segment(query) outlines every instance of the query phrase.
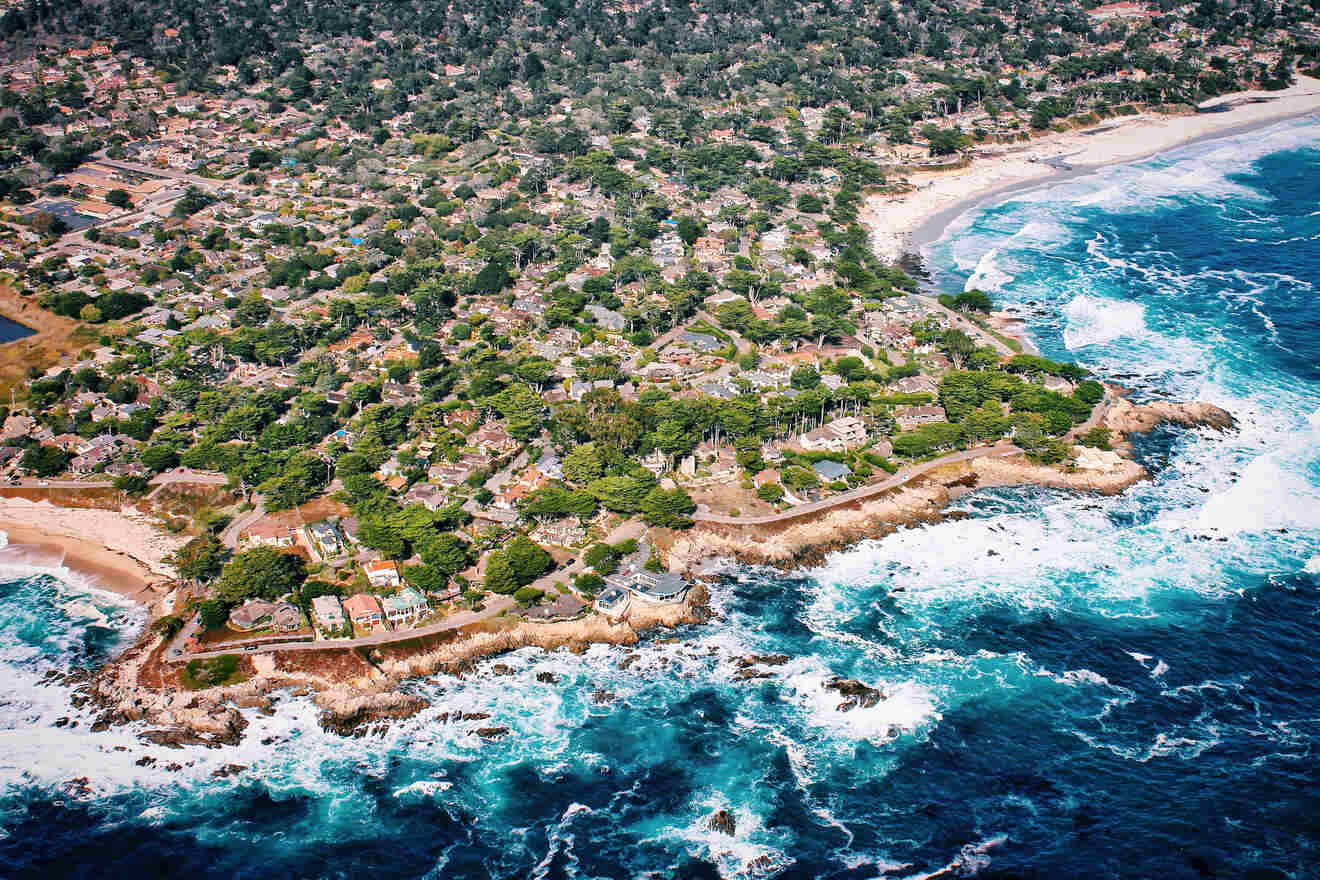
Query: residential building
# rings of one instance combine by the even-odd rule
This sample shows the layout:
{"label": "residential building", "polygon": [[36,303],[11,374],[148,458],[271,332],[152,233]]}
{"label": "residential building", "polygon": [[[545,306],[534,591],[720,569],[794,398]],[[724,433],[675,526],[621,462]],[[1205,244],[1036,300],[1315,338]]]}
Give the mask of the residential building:
{"label": "residential building", "polygon": [[423,616],[429,611],[429,607],[425,599],[416,591],[411,588],[407,588],[394,595],[383,597],[381,603],[384,609],[385,618],[393,625],[411,621]]}
{"label": "residential building", "polygon": [[896,424],[903,430],[910,430],[925,425],[943,422],[947,420],[946,413],[942,407],[934,405],[918,405],[916,406],[902,406],[896,407],[893,414]]}
{"label": "residential building", "polygon": [[396,563],[391,560],[374,560],[364,564],[363,569],[369,583],[374,587],[378,588],[399,586],[401,582],[401,577]]}
{"label": "residential building", "polygon": [[239,543],[241,549],[249,549],[260,546],[283,547],[288,547],[294,544],[293,530],[288,526],[271,519],[262,519],[254,523],[242,532]]}
{"label": "residential building", "polygon": [[270,622],[270,618],[276,607],[274,603],[258,599],[250,599],[231,611],[229,617],[229,623],[233,628],[244,631],[250,631]]}
{"label": "residential building", "polygon": [[329,595],[315,597],[312,601],[313,616],[317,624],[328,630],[335,630],[341,628],[345,621],[344,611],[337,596]]}
{"label": "residential building", "polygon": [[351,621],[356,625],[367,628],[380,624],[383,618],[380,607],[375,597],[368,594],[356,594],[343,601],[343,609]]}

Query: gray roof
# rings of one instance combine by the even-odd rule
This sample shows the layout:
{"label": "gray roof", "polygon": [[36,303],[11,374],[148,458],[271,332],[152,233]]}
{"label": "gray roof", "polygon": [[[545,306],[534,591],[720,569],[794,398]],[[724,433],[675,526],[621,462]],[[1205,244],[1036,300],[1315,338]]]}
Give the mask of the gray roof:
{"label": "gray roof", "polygon": [[840,463],[829,460],[823,460],[815,463],[813,468],[817,475],[824,479],[832,481],[842,479],[846,477],[852,473],[848,466]]}

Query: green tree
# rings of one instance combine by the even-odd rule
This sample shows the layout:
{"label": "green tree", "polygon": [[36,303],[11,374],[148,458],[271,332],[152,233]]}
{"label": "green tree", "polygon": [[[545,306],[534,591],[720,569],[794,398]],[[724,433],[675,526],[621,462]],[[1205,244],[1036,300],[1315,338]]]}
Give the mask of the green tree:
{"label": "green tree", "polygon": [[305,563],[297,556],[264,546],[235,555],[224,568],[217,583],[216,596],[229,603],[237,603],[253,597],[272,599],[297,590],[306,576]]}
{"label": "green tree", "polygon": [[690,517],[697,507],[689,495],[681,489],[667,490],[654,488],[641,500],[640,511],[649,525],[673,528],[685,528],[693,525]]}
{"label": "green tree", "polygon": [[39,477],[50,477],[62,472],[73,456],[59,447],[46,445],[31,446],[25,451],[20,460],[20,464],[24,469],[33,473]]}
{"label": "green tree", "polygon": [[182,577],[198,581],[210,581],[219,575],[229,551],[213,534],[208,533],[193,538],[174,554],[174,563]]}
{"label": "green tree", "polygon": [[544,408],[542,401],[530,388],[521,384],[512,384],[491,399],[492,405],[506,418],[509,434],[517,439],[526,440],[538,433],[541,427],[541,415]]}
{"label": "green tree", "polygon": [[202,627],[207,630],[213,630],[222,627],[228,619],[229,609],[226,603],[218,599],[210,599],[201,602],[198,606],[199,619]]}
{"label": "green tree", "polygon": [[517,590],[520,585],[513,568],[505,554],[498,550],[490,553],[486,559],[484,582],[487,589],[492,592],[502,594],[510,594]]}
{"label": "green tree", "polygon": [[525,536],[517,536],[505,546],[504,552],[515,578],[520,585],[526,585],[549,570],[553,567],[553,559],[548,552]]}
{"label": "green tree", "polygon": [[588,442],[575,447],[567,453],[562,462],[562,469],[566,479],[573,483],[581,485],[587,484],[603,476],[605,466],[596,444]]}

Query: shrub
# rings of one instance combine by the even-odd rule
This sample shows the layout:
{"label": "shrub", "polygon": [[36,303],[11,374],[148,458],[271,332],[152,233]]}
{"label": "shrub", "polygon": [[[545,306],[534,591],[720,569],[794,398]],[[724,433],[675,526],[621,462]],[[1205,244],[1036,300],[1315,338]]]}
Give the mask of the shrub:
{"label": "shrub", "polygon": [[189,661],[185,668],[187,682],[190,686],[200,688],[226,684],[234,677],[238,669],[239,657],[227,654],[218,657],[204,660],[196,659]]}
{"label": "shrub", "polygon": [[525,608],[537,603],[542,599],[545,593],[541,590],[529,587],[524,587],[517,590],[513,595],[515,601]]}

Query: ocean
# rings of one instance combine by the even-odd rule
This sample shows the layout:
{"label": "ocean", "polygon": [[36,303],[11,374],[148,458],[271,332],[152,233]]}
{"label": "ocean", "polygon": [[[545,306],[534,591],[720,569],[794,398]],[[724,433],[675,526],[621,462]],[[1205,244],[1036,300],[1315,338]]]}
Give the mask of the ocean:
{"label": "ocean", "polygon": [[[1312,119],[1203,144],[1009,198],[961,217],[926,256],[941,289],[981,288],[1022,314],[1044,355],[1077,360],[1140,398],[1202,399],[1227,408],[1240,422],[1233,433],[1160,429],[1137,445],[1154,478],[1112,498],[1027,489],[978,492],[959,502],[966,517],[861,543],[807,572],[732,568],[711,591],[715,622],[648,639],[634,648],[596,646],[580,656],[529,649],[485,662],[475,675],[410,683],[433,706],[380,736],[344,740],[321,731],[308,698],[284,697],[273,715],[254,713],[243,744],[225,750],[144,748],[127,727],[92,735],[64,686],[43,681],[47,671],[94,665],[131,640],[142,620],[131,607],[67,576],[7,569],[0,600],[0,877],[718,878],[1262,878],[1315,876],[1320,847],[1320,680],[1320,308],[1320,123]],[[826,682],[841,675],[884,690],[876,706],[845,711]],[[736,820],[733,835],[709,829],[710,816],[723,808]],[[748,678],[740,657],[785,654],[782,665],[754,665]],[[509,737],[484,743],[475,726],[508,726]],[[488,721],[440,721],[453,713],[490,713]],[[211,776],[227,763],[248,768],[229,779]]]}

